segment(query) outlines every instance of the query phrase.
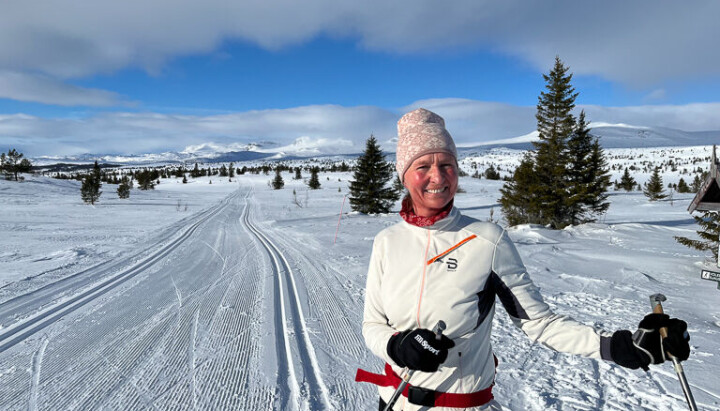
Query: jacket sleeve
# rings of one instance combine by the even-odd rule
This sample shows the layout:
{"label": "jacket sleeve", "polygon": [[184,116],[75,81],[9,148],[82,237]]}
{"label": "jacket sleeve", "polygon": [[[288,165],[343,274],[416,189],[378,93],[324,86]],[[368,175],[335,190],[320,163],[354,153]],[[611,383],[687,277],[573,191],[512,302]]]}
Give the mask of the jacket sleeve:
{"label": "jacket sleeve", "polygon": [[493,258],[492,279],[496,294],[515,324],[530,338],[557,351],[580,355],[585,357],[610,360],[610,336],[598,333],[593,327],[582,324],[569,317],[555,314],[543,300],[539,291],[530,278],[514,245],[504,230],[496,244]]}
{"label": "jacket sleeve", "polygon": [[390,338],[397,330],[391,327],[388,323],[381,297],[381,291],[383,275],[383,253],[376,237],[374,242],[368,272],[365,293],[365,300],[362,332],[367,346],[375,355],[381,358],[390,364],[396,365],[387,353],[387,345]]}

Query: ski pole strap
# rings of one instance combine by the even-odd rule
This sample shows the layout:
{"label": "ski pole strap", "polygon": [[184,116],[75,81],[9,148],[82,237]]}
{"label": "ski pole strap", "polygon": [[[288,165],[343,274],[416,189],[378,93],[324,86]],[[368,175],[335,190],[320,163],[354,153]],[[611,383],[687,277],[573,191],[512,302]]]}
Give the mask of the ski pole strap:
{"label": "ski pole strap", "polygon": [[[419,387],[415,387],[408,384],[402,394],[410,402],[416,405],[431,407],[442,407],[467,408],[481,406],[493,400],[492,385],[486,389],[471,393],[450,393],[431,390]],[[402,380],[392,369],[390,365],[385,363],[385,374],[376,374],[360,369],[357,370],[355,382],[368,382],[383,387],[394,387],[396,390]]]}

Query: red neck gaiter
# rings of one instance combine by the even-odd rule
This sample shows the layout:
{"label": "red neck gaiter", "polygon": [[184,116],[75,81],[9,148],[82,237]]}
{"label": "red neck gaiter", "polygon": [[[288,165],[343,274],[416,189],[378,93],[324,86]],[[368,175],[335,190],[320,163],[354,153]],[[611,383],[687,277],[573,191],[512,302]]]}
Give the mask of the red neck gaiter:
{"label": "red neck gaiter", "polygon": [[448,216],[453,206],[454,200],[451,200],[441,211],[441,212],[433,216],[427,217],[417,216],[413,210],[411,198],[409,196],[402,201],[402,208],[400,212],[401,217],[408,223],[420,227],[424,227],[433,225],[438,221]]}

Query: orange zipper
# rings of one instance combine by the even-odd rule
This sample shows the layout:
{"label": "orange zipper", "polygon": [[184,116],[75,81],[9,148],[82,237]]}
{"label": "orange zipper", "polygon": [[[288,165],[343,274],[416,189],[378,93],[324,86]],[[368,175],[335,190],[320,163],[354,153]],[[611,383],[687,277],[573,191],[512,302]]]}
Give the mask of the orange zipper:
{"label": "orange zipper", "polygon": [[[427,264],[425,265],[429,265],[458,248],[464,244],[465,243],[477,237],[476,235],[471,235],[470,237],[466,238],[458,243],[447,250],[429,260],[427,260]],[[427,250],[426,252],[426,259],[427,257]]]}

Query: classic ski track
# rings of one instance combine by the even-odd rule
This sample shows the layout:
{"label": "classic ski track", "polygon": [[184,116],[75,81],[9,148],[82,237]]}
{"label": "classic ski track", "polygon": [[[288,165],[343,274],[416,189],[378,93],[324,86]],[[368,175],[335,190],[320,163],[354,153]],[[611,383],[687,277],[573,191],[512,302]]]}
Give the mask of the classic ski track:
{"label": "classic ski track", "polygon": [[[280,409],[300,409],[301,404],[296,401],[305,393],[303,409],[333,409],[329,397],[328,391],[320,374],[320,370],[317,360],[314,347],[310,339],[296,284],[295,277],[283,252],[253,223],[248,210],[243,217],[243,224],[254,234],[258,241],[266,251],[272,261],[274,274],[277,276],[276,289],[277,300],[280,304],[280,312],[275,311],[276,324],[282,324],[278,328],[282,329],[281,339],[284,346],[284,353],[278,349],[279,363],[284,363],[288,369],[288,381],[284,381],[278,372],[279,383],[287,386],[291,399],[281,399]],[[304,377],[304,382],[307,386],[307,393],[301,390],[292,354],[292,347],[296,347]],[[286,291],[288,295],[289,309],[285,308],[285,295]],[[288,330],[288,323],[292,324],[292,331]]]}
{"label": "classic ski track", "polygon": [[[122,327],[85,326],[85,338],[94,342],[91,347],[84,344],[66,344],[78,337],[73,322],[86,323],[94,317],[103,318],[108,306],[104,304],[92,304],[80,311],[63,327],[51,327],[46,338],[51,344],[42,366],[42,377],[36,381],[38,392],[37,409],[142,409],[185,410],[193,405],[193,391],[196,395],[198,409],[271,409],[274,399],[275,385],[262,379],[261,369],[264,363],[262,333],[266,326],[259,319],[263,309],[263,297],[266,293],[263,279],[267,274],[258,263],[257,242],[237,216],[248,211],[242,204],[239,190],[226,200],[231,207],[195,232],[194,237],[204,236],[207,242],[225,255],[226,264],[213,264],[211,284],[201,281],[187,283],[188,277],[172,277],[177,255],[208,247],[201,242],[185,242],[158,263],[159,271],[148,280],[153,284],[166,284],[166,289],[161,300],[146,300],[162,309],[146,316],[146,309],[132,310],[122,317]],[[31,387],[34,376],[28,379],[21,373],[14,373],[3,384],[8,389],[0,389],[0,403],[12,409],[28,409],[29,396],[23,386]],[[5,357],[18,365],[38,355],[22,350],[9,350]],[[246,245],[243,254],[233,252],[240,237]],[[133,287],[146,279],[140,275],[136,281],[128,281]],[[192,375],[196,380],[195,390],[191,389]],[[62,357],[56,356],[60,349],[65,353]],[[118,299],[108,299],[116,304],[121,304]],[[102,338],[112,329],[109,339]],[[212,241],[206,234],[216,235]],[[195,268],[203,269],[203,262]]]}
{"label": "classic ski track", "polygon": [[[149,258],[147,251],[141,251],[132,255],[116,260],[109,260],[45,285],[39,288],[0,303],[0,322],[7,318],[22,315],[22,310],[27,308],[36,309],[49,297],[58,296],[69,290],[77,290],[93,282],[90,278],[106,274],[110,274],[114,271],[121,270],[127,261],[136,261]],[[217,205],[204,210],[189,218],[190,221],[196,220],[192,225],[208,220],[220,209],[227,205],[229,199],[225,198]],[[167,236],[160,241],[143,248],[150,249],[162,248],[165,241],[172,236]],[[187,234],[183,232],[166,246]],[[176,231],[180,231],[182,227]]]}
{"label": "classic ski track", "polygon": [[0,354],[8,349],[70,313],[102,296],[112,289],[141,273],[146,269],[161,261],[190,237],[202,223],[206,222],[228,206],[230,197],[237,196],[234,194],[224,200],[187,229],[177,238],[139,263],[121,272],[103,280],[89,289],[80,292],[60,302],[45,308],[22,320],[12,324],[0,331]]}

